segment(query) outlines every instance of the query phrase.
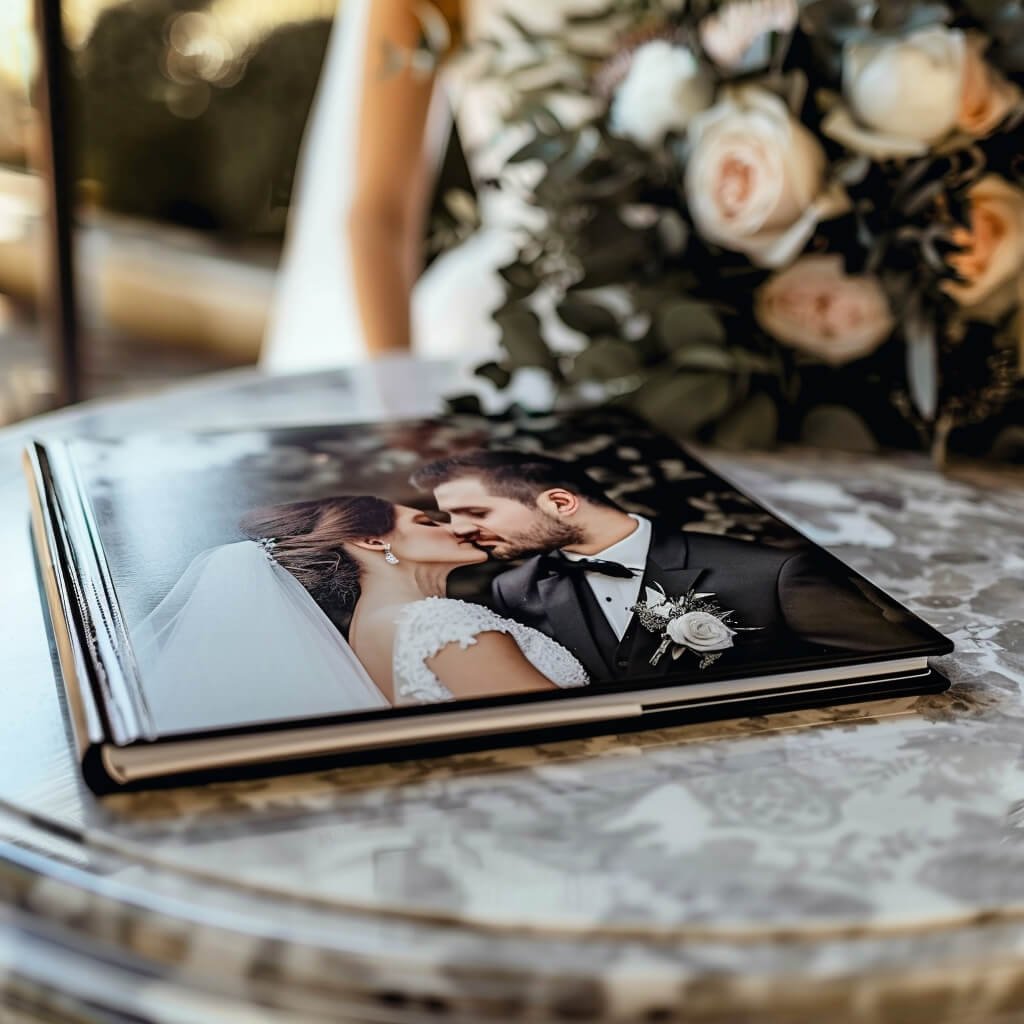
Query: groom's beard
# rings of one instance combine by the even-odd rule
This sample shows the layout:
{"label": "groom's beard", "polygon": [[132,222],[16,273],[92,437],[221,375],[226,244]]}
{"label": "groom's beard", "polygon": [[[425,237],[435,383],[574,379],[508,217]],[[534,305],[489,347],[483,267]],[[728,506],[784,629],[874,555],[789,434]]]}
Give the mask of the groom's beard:
{"label": "groom's beard", "polygon": [[585,538],[583,530],[578,526],[553,519],[546,519],[532,525],[529,529],[513,537],[488,539],[484,537],[477,540],[476,545],[489,552],[492,557],[501,560],[512,560],[555,551],[568,546],[582,544]]}

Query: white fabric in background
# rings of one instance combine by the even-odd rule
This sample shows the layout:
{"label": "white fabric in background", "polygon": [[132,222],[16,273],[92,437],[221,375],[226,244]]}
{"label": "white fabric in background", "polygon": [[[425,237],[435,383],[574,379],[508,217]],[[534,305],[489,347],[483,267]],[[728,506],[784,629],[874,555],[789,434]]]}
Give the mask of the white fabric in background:
{"label": "white fabric in background", "polygon": [[[370,0],[344,0],[326,55],[323,72],[303,146],[278,288],[260,364],[271,373],[301,372],[352,365],[368,358],[356,306],[345,229],[346,213],[352,198],[361,81],[365,59],[372,59],[364,44]],[[538,216],[515,192],[529,189],[536,168],[506,166],[505,157],[526,141],[522,128],[509,131],[502,114],[508,99],[503,81],[479,79],[472,55],[446,63],[428,125],[424,168],[436,168],[454,114],[472,174],[479,188],[482,226],[468,241],[434,261],[414,289],[411,312],[413,353],[419,359],[446,360],[452,368],[447,394],[473,390],[492,408],[504,403],[472,374],[473,368],[498,356],[500,332],[492,317],[505,295],[497,270],[516,256],[523,226]],[[466,42],[485,36],[507,37],[506,12],[547,31],[557,31],[568,13],[586,9],[587,0],[492,0],[464,0]],[[422,385],[414,361],[391,358],[388,365],[390,407],[400,410],[423,406]],[[550,382],[541,371],[522,371],[502,397],[540,408],[549,407],[554,393]],[[551,345],[565,351],[577,350],[581,339],[543,308],[537,309]],[[581,42],[592,48],[615,43],[581,28]],[[497,177],[510,187],[498,190],[480,186]],[[564,121],[571,121],[578,103],[558,111]],[[396,173],[408,175],[408,168],[396,168]]]}

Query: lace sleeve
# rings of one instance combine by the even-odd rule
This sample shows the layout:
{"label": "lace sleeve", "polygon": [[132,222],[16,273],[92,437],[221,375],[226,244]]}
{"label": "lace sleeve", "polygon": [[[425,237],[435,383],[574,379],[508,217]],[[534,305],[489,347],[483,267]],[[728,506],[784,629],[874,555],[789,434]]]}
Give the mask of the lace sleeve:
{"label": "lace sleeve", "polygon": [[427,662],[450,644],[456,643],[463,649],[475,644],[479,635],[486,632],[512,633],[511,623],[486,607],[454,599],[436,597],[414,602],[403,609],[397,621],[394,657],[395,700],[398,705],[429,703],[452,700],[454,696],[429,668]]}

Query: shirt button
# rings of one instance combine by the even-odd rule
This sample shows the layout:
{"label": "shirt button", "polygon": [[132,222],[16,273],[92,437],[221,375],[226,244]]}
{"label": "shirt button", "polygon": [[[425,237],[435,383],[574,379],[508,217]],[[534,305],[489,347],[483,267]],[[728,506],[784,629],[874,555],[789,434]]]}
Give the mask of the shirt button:
{"label": "shirt button", "polygon": [[613,599],[611,596],[606,596],[606,599],[605,597],[606,602],[611,603]]}

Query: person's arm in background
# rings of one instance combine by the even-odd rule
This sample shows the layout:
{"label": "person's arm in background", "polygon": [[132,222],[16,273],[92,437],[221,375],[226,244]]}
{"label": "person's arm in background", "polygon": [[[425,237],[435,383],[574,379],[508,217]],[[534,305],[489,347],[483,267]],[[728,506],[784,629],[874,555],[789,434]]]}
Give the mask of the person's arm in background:
{"label": "person's arm in background", "polygon": [[408,352],[411,347],[410,294],[421,267],[426,194],[422,157],[427,116],[436,76],[407,67],[391,68],[384,55],[397,52],[413,53],[420,41],[421,27],[415,12],[415,0],[369,0],[364,63],[355,159],[355,182],[347,229],[357,307],[370,357]]}

